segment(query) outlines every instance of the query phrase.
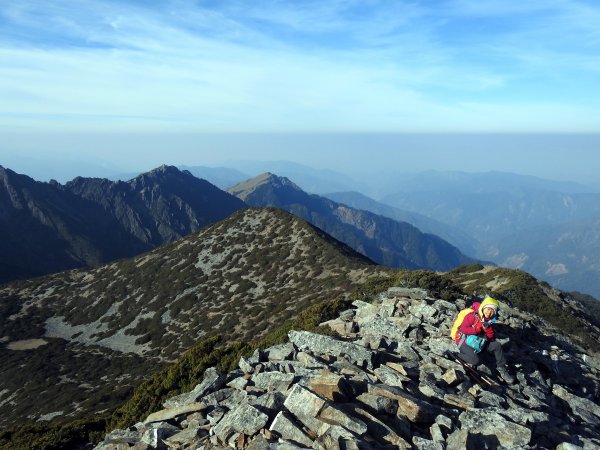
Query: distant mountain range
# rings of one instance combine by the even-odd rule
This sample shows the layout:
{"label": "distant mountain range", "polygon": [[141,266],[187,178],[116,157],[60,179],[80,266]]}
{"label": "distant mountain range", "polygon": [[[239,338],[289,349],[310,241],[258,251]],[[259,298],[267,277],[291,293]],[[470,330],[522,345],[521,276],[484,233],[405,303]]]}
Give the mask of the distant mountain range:
{"label": "distant mountain range", "polygon": [[[262,188],[253,190],[252,195],[241,195],[241,200],[204,180],[171,166],[163,166],[125,182],[94,178],[77,178],[63,185],[56,182],[42,183],[4,168],[0,169],[0,211],[5,211],[0,217],[7,238],[0,245],[0,282],[21,278],[28,278],[68,269],[96,265],[117,259],[132,256],[180,238],[249,205],[281,207],[307,220],[378,263],[394,267],[446,270],[473,261],[448,243],[435,236],[422,233],[411,225],[338,204],[322,197],[307,194],[288,180],[272,176],[269,183],[259,183]],[[226,178],[240,176],[236,171],[219,172]],[[241,186],[253,186],[257,180],[251,180]]]}
{"label": "distant mountain range", "polygon": [[236,210],[245,207],[244,203],[209,183],[173,167],[164,166],[125,182],[114,182],[104,179],[79,177],[63,185],[53,182],[43,183],[0,167],[0,224],[4,236],[0,243],[0,282],[17,278],[28,278],[62,270],[99,264],[116,259],[135,255],[179,238],[226,217]]}
{"label": "distant mountain range", "polygon": [[564,224],[548,225],[536,227],[516,233],[488,246],[487,251],[491,259],[506,267],[521,268],[550,283],[557,288],[570,291],[584,290],[591,293],[600,299],[600,218],[575,221]]}
{"label": "distant mountain range", "polygon": [[[189,172],[168,168],[169,176],[141,174],[126,182],[111,182],[99,179],[77,178],[63,186],[55,182],[40,183],[6,169],[0,169],[0,223],[8,237],[0,245],[0,281],[37,276],[59,270],[97,264],[149,250],[225,217],[246,204],[227,196],[211,183],[224,187],[246,179],[247,173],[264,166],[273,166],[295,174],[294,183],[303,194],[293,201],[273,195],[271,199],[254,198],[254,204],[283,207],[320,226],[379,263],[400,267],[450,267],[462,260],[430,244],[414,245],[415,234],[397,223],[406,221],[422,232],[439,236],[465,255],[505,266],[522,269],[557,286],[600,296],[600,252],[592,251],[599,247],[600,195],[582,185],[498,172],[476,174],[432,171],[419,174],[382,178],[388,190],[378,201],[347,189],[364,187],[365,180],[356,181],[332,171],[320,171],[284,162],[246,163],[236,169],[189,167]],[[327,205],[322,197],[318,201],[306,192],[305,185],[317,189],[343,187],[346,191],[326,195],[332,201],[349,208]],[[364,216],[364,210],[395,221],[378,227],[377,237],[367,230],[369,220],[381,220]],[[195,198],[193,192],[204,191],[205,204]],[[209,182],[200,180],[192,175],[206,178]],[[431,247],[433,255],[425,257]],[[156,183],[151,188],[143,183]]]}
{"label": "distant mountain range", "polygon": [[464,255],[455,247],[437,236],[423,233],[412,225],[341,204],[320,196],[306,193],[287,178],[266,173],[232,187],[227,190],[251,206],[272,206],[284,209],[308,221],[378,263],[393,267],[412,268],[429,268],[435,270],[447,270],[460,265],[475,262],[475,260]]}
{"label": "distant mountain range", "polygon": [[488,192],[499,192],[540,191],[549,191],[567,193],[584,193],[595,192],[592,188],[583,184],[573,182],[549,180],[533,176],[497,171],[471,173],[459,171],[442,171],[430,170],[411,174],[402,174],[393,180],[386,180],[388,194],[380,199],[386,203],[403,193],[416,192],[455,192],[459,193]]}
{"label": "distant mountain range", "polygon": [[556,182],[530,177],[494,172],[482,174],[446,173],[430,172],[423,175],[411,185],[407,183],[405,190],[385,197],[382,201],[401,209],[424,215],[470,235],[477,250],[473,255],[479,258],[492,261],[503,266],[522,269],[563,289],[578,290],[600,297],[600,252],[594,250],[600,248],[600,194],[591,192],[585,187],[574,183]]}
{"label": "distant mountain range", "polygon": [[188,166],[179,166],[179,170],[185,170],[189,172],[193,175],[199,178],[204,179],[223,190],[227,189],[227,188],[252,177],[250,175],[235,169],[220,167]]}

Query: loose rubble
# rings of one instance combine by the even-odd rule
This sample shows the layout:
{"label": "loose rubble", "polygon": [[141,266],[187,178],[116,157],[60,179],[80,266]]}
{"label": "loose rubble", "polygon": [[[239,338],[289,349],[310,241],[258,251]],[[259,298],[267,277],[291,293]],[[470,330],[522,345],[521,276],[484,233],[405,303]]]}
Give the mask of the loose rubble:
{"label": "loose rubble", "polygon": [[339,334],[339,339],[303,331],[290,331],[288,343],[257,351],[250,358],[241,358],[238,369],[222,375],[215,368],[207,369],[203,381],[192,391],[167,400],[164,410],[150,414],[143,423],[109,433],[95,450],[148,449],[217,449],[234,448],[255,450],[322,449],[464,449],[475,448],[536,449],[600,449],[600,362],[597,355],[589,355],[563,337],[553,338],[549,331],[532,327],[525,316],[516,310],[503,306],[497,331],[518,382],[512,385],[501,384],[491,360],[479,368],[499,381],[495,388],[485,390],[471,381],[461,365],[446,357],[446,351],[457,351],[448,334],[456,313],[465,306],[463,299],[453,303],[429,297],[427,292],[418,289],[390,288],[372,304],[358,301],[338,318],[325,323]]}

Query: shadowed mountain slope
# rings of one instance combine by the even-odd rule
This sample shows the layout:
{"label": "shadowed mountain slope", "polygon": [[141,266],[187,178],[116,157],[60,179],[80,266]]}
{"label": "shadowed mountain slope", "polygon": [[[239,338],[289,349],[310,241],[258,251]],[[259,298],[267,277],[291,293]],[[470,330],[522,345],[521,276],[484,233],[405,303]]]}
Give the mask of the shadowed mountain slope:
{"label": "shadowed mountain slope", "polygon": [[[32,280],[11,282],[0,287],[0,394],[0,424],[4,426],[29,420],[78,417],[113,408],[122,403],[132,387],[162,364],[175,359],[202,337],[216,333],[227,334],[229,340],[249,340],[266,332],[310,305],[342,295],[367,276],[383,271],[366,258],[297,217],[277,209],[244,209],[221,221],[177,241],[131,259],[119,261],[89,270],[75,270]],[[22,373],[30,374],[24,381]]]}
{"label": "shadowed mountain slope", "polygon": [[375,214],[384,216],[395,220],[409,223],[425,233],[433,234],[438,236],[460,249],[463,253],[471,255],[475,254],[476,250],[476,241],[465,233],[460,229],[446,224],[418,213],[402,210],[379,202],[358,192],[337,192],[324,195],[326,197],[336,202],[345,204],[354,208],[369,211]]}
{"label": "shadowed mountain slope", "polygon": [[273,206],[281,208],[301,217],[378,263],[394,267],[417,269],[422,268],[437,270],[447,270],[463,264],[474,262],[474,260],[464,255],[455,247],[436,236],[423,233],[408,223],[400,222],[362,210],[355,209],[320,196],[307,194],[287,178],[267,173],[232,187],[227,190],[252,206]]}
{"label": "shadowed mountain slope", "polygon": [[63,186],[55,182],[43,183],[0,167],[0,225],[4,231],[0,249],[0,282],[18,278],[26,278],[78,267],[101,264],[115,259],[132,256],[179,238],[226,217],[233,212],[246,206],[242,202],[207,182],[168,166],[161,167],[126,182],[114,182],[104,179],[78,177]]}

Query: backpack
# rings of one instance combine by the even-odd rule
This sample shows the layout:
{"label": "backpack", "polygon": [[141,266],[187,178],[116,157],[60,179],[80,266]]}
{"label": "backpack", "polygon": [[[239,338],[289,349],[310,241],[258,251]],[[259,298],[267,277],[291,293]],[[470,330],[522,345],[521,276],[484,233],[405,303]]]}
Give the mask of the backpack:
{"label": "backpack", "polygon": [[471,306],[460,311],[452,327],[450,332],[450,336],[452,340],[456,340],[458,334],[458,330],[460,327],[466,315],[471,314],[469,313],[474,313],[474,310]]}
{"label": "backpack", "polygon": [[474,335],[466,335],[468,336],[463,336],[463,337],[460,342],[464,339],[464,343],[465,343],[475,351],[475,353],[478,353],[482,351],[487,342],[486,339],[480,336]]}

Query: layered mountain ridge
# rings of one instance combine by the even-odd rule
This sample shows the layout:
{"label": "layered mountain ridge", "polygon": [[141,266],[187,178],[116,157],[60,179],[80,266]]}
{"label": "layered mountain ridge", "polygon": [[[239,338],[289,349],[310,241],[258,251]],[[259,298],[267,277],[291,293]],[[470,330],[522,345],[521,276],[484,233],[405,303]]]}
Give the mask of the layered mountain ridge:
{"label": "layered mountain ridge", "polygon": [[[535,322],[553,345],[560,346],[568,336],[568,357],[580,362],[574,342],[585,345],[588,352],[597,348],[599,337],[598,322],[581,303],[521,272],[470,264],[441,275],[425,271],[397,271],[377,265],[348,246],[348,242],[367,255],[358,238],[402,255],[420,254],[427,264],[419,265],[411,258],[403,267],[447,267],[445,271],[471,259],[461,260],[459,255],[446,266],[435,266],[443,246],[411,227],[303,192],[291,181],[268,174],[237,189],[246,199],[269,198],[274,202],[287,202],[296,215],[310,217],[312,225],[280,209],[266,208],[239,209],[223,220],[177,239],[206,218],[198,212],[214,198],[211,190],[229,200],[233,197],[179,170],[165,166],[125,183],[96,179],[76,179],[64,186],[54,183],[37,183],[6,170],[0,174],[5,187],[0,196],[0,221],[16,216],[11,208],[24,213],[25,222],[70,236],[75,226],[119,223],[125,240],[136,235],[136,241],[153,246],[168,239],[178,240],[136,257],[89,269],[66,272],[32,280],[13,282],[0,286],[0,364],[3,368],[0,384],[0,425],[4,427],[29,422],[58,423],[100,412],[109,413],[128,400],[133,388],[155,371],[178,359],[186,350],[218,333],[226,336],[223,344],[253,341],[256,337],[269,336],[278,325],[319,303],[331,304],[346,297],[368,277],[396,276],[400,286],[417,286],[430,289],[435,285],[452,286],[452,294],[440,296],[453,302],[464,292],[496,292],[505,302],[521,308],[530,322],[541,316],[553,324]],[[66,253],[79,255],[81,265],[85,256],[104,257],[82,231]],[[589,399],[591,394],[566,386],[565,402],[573,396]],[[193,377],[177,367],[158,383],[163,387],[170,377]],[[114,236],[98,226],[96,240],[113,243]],[[325,233],[339,229],[350,240],[345,244]],[[9,239],[2,245],[43,245]],[[45,192],[52,192],[49,202],[39,201],[38,190]],[[83,207],[89,222],[84,222],[73,212]],[[387,241],[384,231],[402,237],[403,241]],[[188,187],[205,186],[206,198]],[[461,429],[462,425],[451,416],[453,432]],[[417,436],[428,440],[427,432],[417,426]],[[0,443],[13,434],[0,432]],[[551,425],[577,419],[575,414]],[[419,334],[416,330],[412,338],[418,348]],[[592,439],[578,428],[581,439]],[[145,398],[136,390],[135,401]],[[586,389],[594,390],[594,383],[586,383]]]}
{"label": "layered mountain ridge", "polygon": [[116,259],[135,255],[180,238],[209,224],[225,218],[231,213],[244,207],[244,203],[203,180],[169,166],[162,166],[127,182],[78,177],[63,186],[55,182],[43,183],[0,167],[0,225],[6,231],[0,247],[0,282],[18,278],[27,278],[79,267],[96,265]]}
{"label": "layered mountain ridge", "polygon": [[170,166],[163,166],[127,181],[111,181],[106,179],[77,177],[64,185],[55,182],[41,183],[6,169],[0,170],[3,183],[0,188],[0,223],[6,231],[6,239],[0,245],[0,282],[43,275],[68,269],[92,266],[135,255],[180,238],[226,217],[247,205],[280,207],[303,218],[378,263],[394,267],[445,270],[475,261],[439,237],[421,232],[411,225],[337,203],[322,197],[305,193],[289,179],[268,174],[241,183],[233,188],[240,199],[189,173]]}
{"label": "layered mountain ridge", "polygon": [[[600,245],[600,194],[589,188],[572,183],[559,182],[497,172],[470,174],[458,172],[436,172],[432,171],[402,180],[397,192],[382,197],[382,202],[400,209],[424,215],[464,232],[471,238],[470,247],[457,246],[462,249],[475,247],[477,251],[471,254],[503,266],[525,270],[561,289],[582,291],[600,298],[599,254],[596,250]],[[377,211],[377,206],[364,203],[365,209]]]}
{"label": "layered mountain ridge", "polygon": [[229,188],[228,191],[252,206],[268,206],[281,208],[306,220],[380,264],[398,268],[446,270],[465,264],[477,262],[437,236],[422,233],[415,227],[405,222],[400,222],[363,210],[359,210],[314,194],[307,194],[287,178],[267,173]]}
{"label": "layered mountain ridge", "polygon": [[325,197],[337,202],[345,204],[354,208],[369,211],[395,220],[409,223],[425,233],[436,235],[447,241],[468,255],[475,255],[477,250],[476,247],[476,241],[459,228],[452,226],[418,213],[402,210],[385,204],[372,199],[358,192],[338,192],[325,194]]}

